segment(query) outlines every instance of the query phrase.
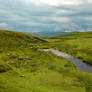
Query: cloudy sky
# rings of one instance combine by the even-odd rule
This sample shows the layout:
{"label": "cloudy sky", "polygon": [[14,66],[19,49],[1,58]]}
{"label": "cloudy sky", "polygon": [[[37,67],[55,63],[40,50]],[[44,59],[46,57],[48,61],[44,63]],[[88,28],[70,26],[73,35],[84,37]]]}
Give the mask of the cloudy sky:
{"label": "cloudy sky", "polygon": [[10,30],[17,31],[28,32],[33,33],[49,31],[52,32],[67,32],[84,31],[88,31],[92,30],[92,0],[0,0],[0,29]]}

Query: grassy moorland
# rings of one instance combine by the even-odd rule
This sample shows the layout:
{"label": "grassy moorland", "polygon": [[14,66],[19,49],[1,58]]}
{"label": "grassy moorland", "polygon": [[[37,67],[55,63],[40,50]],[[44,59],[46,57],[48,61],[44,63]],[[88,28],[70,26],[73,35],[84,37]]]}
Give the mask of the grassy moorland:
{"label": "grassy moorland", "polygon": [[[50,52],[44,52],[39,50],[39,48],[50,46],[54,48],[54,45],[56,47],[55,48],[60,49],[59,45],[63,43],[64,42],[60,39],[58,44],[58,41],[55,42],[51,40],[51,44],[44,40],[40,38],[27,34],[16,32],[4,31],[0,31],[0,92],[92,92],[92,74],[85,72],[77,70],[74,64],[61,57],[59,57],[55,55]],[[56,46],[57,43],[58,46]]]}
{"label": "grassy moorland", "polygon": [[91,31],[87,32],[81,32],[73,33],[69,34],[59,35],[53,38],[76,38],[74,39],[79,38],[88,38],[86,37],[91,38],[92,38],[92,32]]}
{"label": "grassy moorland", "polygon": [[66,52],[78,58],[83,60],[83,62],[87,63],[91,65],[92,65],[92,32],[83,32],[79,33],[74,33],[70,34],[62,35],[57,36],[50,39],[48,39],[49,43],[49,45],[48,43],[49,48],[54,48],[59,50],[62,51]]}

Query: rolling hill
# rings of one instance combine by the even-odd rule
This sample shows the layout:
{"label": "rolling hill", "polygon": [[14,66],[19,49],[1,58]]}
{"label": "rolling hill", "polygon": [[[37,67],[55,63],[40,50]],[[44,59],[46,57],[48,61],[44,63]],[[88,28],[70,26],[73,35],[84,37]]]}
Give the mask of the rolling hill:
{"label": "rolling hill", "polygon": [[[57,42],[54,40],[53,42],[48,39],[48,42],[38,37],[35,37],[35,36],[23,33],[7,31],[2,30],[4,31],[0,31],[0,92],[92,92],[92,74],[85,72],[77,70],[74,64],[65,59],[61,57],[59,57],[50,52],[44,52],[39,49],[43,49],[45,47],[50,47],[57,46],[54,48],[60,49],[59,47],[61,43],[60,41],[62,41],[60,38],[59,42]],[[62,47],[61,48],[62,50]]]}
{"label": "rolling hill", "polygon": [[62,51],[66,52],[78,58],[84,60],[82,61],[88,64],[92,65],[92,55],[91,57],[92,53],[92,31],[88,32],[81,32],[69,34],[66,34],[53,37],[50,39],[48,39],[48,40],[50,44],[51,45],[47,45],[51,47],[49,48],[53,48],[58,49]]}
{"label": "rolling hill", "polygon": [[81,32],[73,33],[69,34],[59,35],[53,38],[84,38],[89,37],[87,38],[92,38],[92,31],[88,31],[90,32]]}

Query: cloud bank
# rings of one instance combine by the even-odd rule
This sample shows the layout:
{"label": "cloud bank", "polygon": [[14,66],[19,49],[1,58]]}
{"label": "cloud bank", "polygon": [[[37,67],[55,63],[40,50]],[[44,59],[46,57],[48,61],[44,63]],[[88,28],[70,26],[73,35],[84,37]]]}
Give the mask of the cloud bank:
{"label": "cloud bank", "polygon": [[0,0],[0,29],[4,29],[18,31],[34,33],[41,32],[79,32],[88,31],[92,30],[92,0],[5,0]]}

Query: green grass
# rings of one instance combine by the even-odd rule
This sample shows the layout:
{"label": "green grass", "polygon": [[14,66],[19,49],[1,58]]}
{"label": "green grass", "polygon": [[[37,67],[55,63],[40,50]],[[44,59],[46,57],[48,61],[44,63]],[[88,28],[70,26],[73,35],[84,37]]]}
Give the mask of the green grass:
{"label": "green grass", "polygon": [[52,38],[83,38],[92,37],[92,32],[90,31],[88,32],[81,32],[68,34],[60,35]]}
{"label": "green grass", "polygon": [[91,65],[92,65],[92,32],[82,32],[80,33],[76,33],[63,35],[56,37],[52,39],[46,39],[49,41],[49,45],[48,43],[47,47],[52,48],[58,49],[58,50],[66,52],[78,58],[83,60],[83,62],[87,63]]}
{"label": "green grass", "polygon": [[[50,52],[47,52],[39,51],[40,48],[46,47],[50,48],[55,46],[55,48],[60,49],[59,45],[58,46],[55,44],[60,44],[62,43],[57,41],[57,42],[52,41],[52,39],[50,43],[40,38],[30,35],[22,33],[6,31],[0,31],[0,92],[92,92],[92,74],[85,72],[77,70],[74,64],[61,57],[59,57]],[[24,75],[24,77],[19,77],[22,75]],[[50,41],[49,39],[48,41]]]}

